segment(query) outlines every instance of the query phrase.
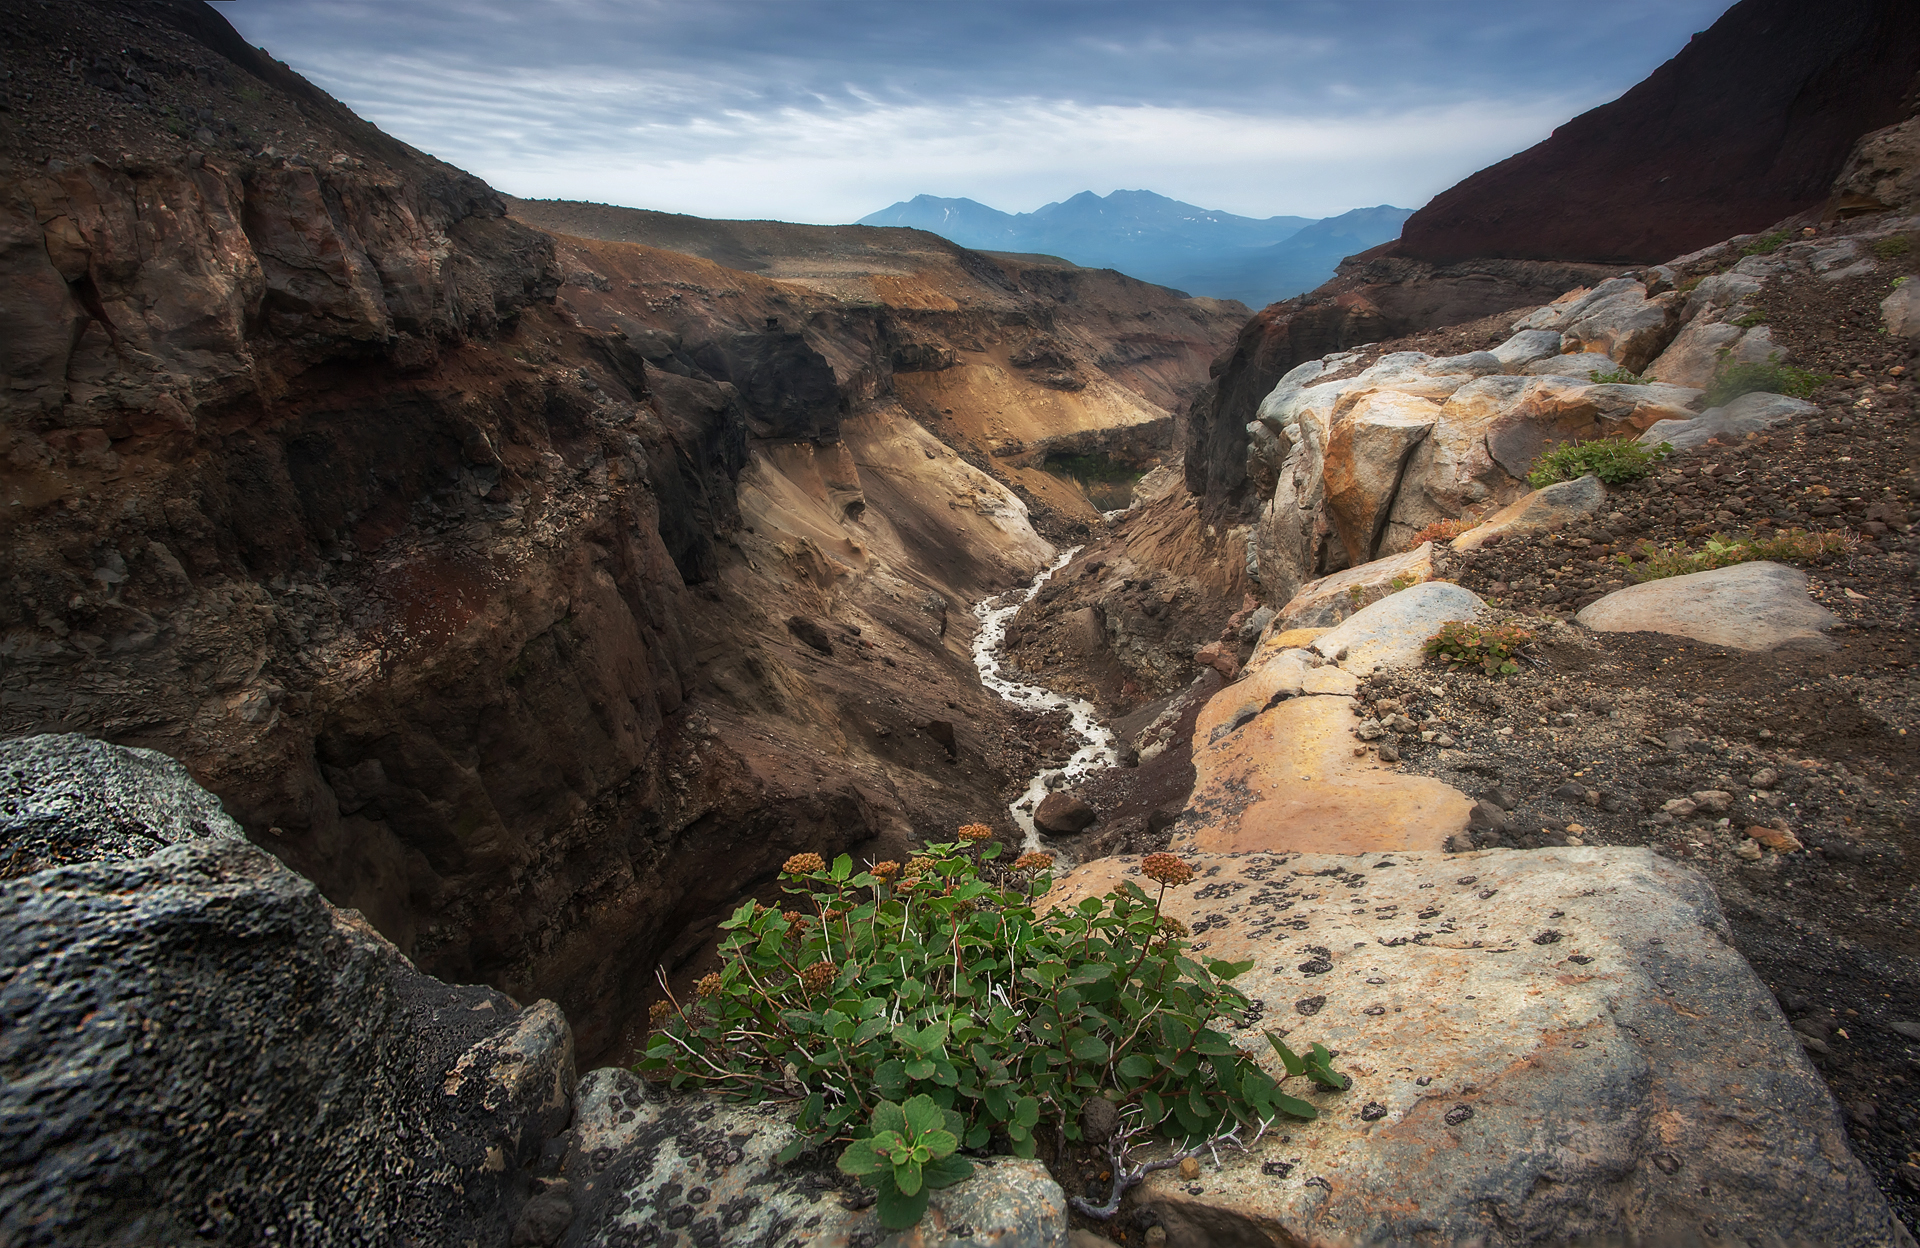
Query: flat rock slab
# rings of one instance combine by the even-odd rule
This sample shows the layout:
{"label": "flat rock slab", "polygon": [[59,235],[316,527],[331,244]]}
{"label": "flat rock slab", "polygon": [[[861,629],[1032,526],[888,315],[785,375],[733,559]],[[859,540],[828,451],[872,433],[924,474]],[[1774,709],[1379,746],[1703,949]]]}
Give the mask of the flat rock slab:
{"label": "flat rock slab", "polygon": [[934,1193],[922,1222],[910,1231],[890,1233],[879,1223],[869,1196],[834,1166],[839,1150],[830,1146],[783,1166],[774,1159],[795,1137],[792,1104],[742,1104],[702,1094],[671,1096],[649,1088],[628,1071],[609,1068],[589,1072],[577,1085],[573,1143],[563,1167],[575,1216],[561,1244],[566,1248],[614,1248],[627,1245],[766,1245],[770,1248],[1066,1248],[1067,1215],[1065,1195],[1039,1161],[1001,1157],[974,1161],[975,1175],[966,1182]]}
{"label": "flat rock slab", "polygon": [[[1734,948],[1711,886],[1695,872],[1641,849],[1591,847],[1441,855],[1189,855],[1197,878],[1167,893],[1164,910],[1186,923],[1203,955],[1256,963],[1235,985],[1265,1007],[1258,1027],[1232,1033],[1277,1078],[1283,1073],[1257,1028],[1284,1030],[1296,1049],[1321,1041],[1354,1084],[1343,1094],[1284,1084],[1322,1109],[1315,1123],[1279,1122],[1253,1150],[1204,1158],[1197,1180],[1157,1171],[1141,1188],[1177,1248],[1223,1243],[1505,1245],[1562,1243],[1886,1245],[1908,1243],[1870,1177],[1850,1151],[1837,1108],[1770,995]],[[1136,857],[1089,862],[1057,883],[1048,904],[1070,904],[1138,874]]]}
{"label": "flat rock slab", "polygon": [[1453,540],[1455,550],[1479,549],[1492,536],[1502,537],[1560,530],[1576,520],[1597,513],[1605,503],[1608,493],[1597,477],[1589,474],[1572,481],[1560,482],[1532,492],[1496,512],[1480,525]]}
{"label": "flat rock slab", "polygon": [[1424,642],[1448,621],[1469,619],[1485,609],[1485,603],[1468,589],[1446,582],[1426,582],[1393,594],[1367,606],[1316,639],[1311,647],[1321,655],[1338,659],[1347,670],[1363,675],[1379,667],[1415,667],[1424,661]]}
{"label": "flat rock slab", "polygon": [[1727,445],[1737,444],[1749,436],[1785,424],[1809,418],[1819,412],[1817,405],[1787,396],[1763,392],[1753,392],[1736,398],[1724,406],[1709,409],[1696,418],[1657,421],[1638,439],[1642,445],[1653,447],[1665,442],[1678,450],[1694,449],[1714,441]]}
{"label": "flat rock slab", "polygon": [[1215,695],[1198,717],[1194,738],[1195,787],[1176,832],[1175,847],[1202,851],[1301,850],[1354,853],[1390,849],[1440,849],[1449,836],[1464,830],[1473,801],[1434,778],[1401,774],[1367,756],[1355,757],[1353,698],[1335,693],[1274,697],[1286,684],[1283,661],[1266,670]]}
{"label": "flat rock slab", "polygon": [[1431,541],[1411,550],[1372,561],[1311,582],[1301,588],[1278,612],[1278,627],[1285,629],[1331,628],[1368,605],[1412,585],[1426,581],[1434,575]]}
{"label": "flat rock slab", "polygon": [[1578,613],[1576,621],[1587,628],[1609,632],[1658,632],[1751,652],[1767,652],[1780,648],[1830,649],[1834,644],[1823,632],[1834,624],[1836,617],[1807,597],[1808,576],[1795,568],[1768,561],[1758,561],[1642,583],[1607,594]]}

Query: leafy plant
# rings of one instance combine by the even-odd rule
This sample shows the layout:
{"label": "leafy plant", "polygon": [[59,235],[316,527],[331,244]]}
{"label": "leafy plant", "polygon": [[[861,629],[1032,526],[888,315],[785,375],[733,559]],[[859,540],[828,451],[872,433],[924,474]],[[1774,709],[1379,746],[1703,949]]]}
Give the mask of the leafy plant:
{"label": "leafy plant", "polygon": [[1895,235],[1877,240],[1870,246],[1875,257],[1892,260],[1908,254],[1912,249],[1911,240],[1905,235]]}
{"label": "leafy plant", "polygon": [[1596,372],[1590,376],[1594,384],[1653,385],[1653,379],[1638,375],[1624,368],[1616,368],[1611,370]]}
{"label": "leafy plant", "polygon": [[1449,621],[1425,642],[1425,654],[1449,665],[1477,665],[1489,676],[1511,675],[1519,671],[1520,652],[1534,641],[1534,633],[1520,627],[1481,625],[1466,621]]}
{"label": "leafy plant", "polygon": [[1720,365],[1709,384],[1704,401],[1708,407],[1720,406],[1744,394],[1755,392],[1777,393],[1803,399],[1810,397],[1818,387],[1831,379],[1831,375],[1816,373],[1780,363],[1778,353],[1773,353],[1765,363],[1729,364],[1726,359],[1727,352],[1722,350]]}
{"label": "leafy plant", "polygon": [[1477,526],[1476,522],[1470,519],[1443,519],[1429,524],[1413,534],[1412,541],[1415,546],[1431,541],[1448,541]]}
{"label": "leafy plant", "polygon": [[1731,323],[1735,326],[1741,328],[1753,328],[1767,323],[1767,315],[1763,311],[1755,310],[1747,313],[1735,319]]}
{"label": "leafy plant", "polygon": [[1801,563],[1850,552],[1858,541],[1850,534],[1793,529],[1770,536],[1731,537],[1720,533],[1711,534],[1697,550],[1682,542],[1663,547],[1644,540],[1638,550],[1613,556],[1616,562],[1627,568],[1636,581],[1643,582],[1761,560]]}
{"label": "leafy plant", "polygon": [[[870,1140],[889,1130],[903,1141],[882,1140],[887,1163],[945,1143],[923,1124],[904,1132],[881,1106],[927,1100],[943,1114],[945,1131],[974,1149],[1001,1138],[1019,1156],[1033,1156],[1042,1118],[1069,1140],[1080,1139],[1079,1113],[1087,1098],[1105,1095],[1147,1129],[1203,1138],[1228,1123],[1316,1117],[1315,1106],[1289,1094],[1218,1026],[1246,1020],[1249,1001],[1228,983],[1254,964],[1187,957],[1186,929],[1160,909],[1167,891],[1193,879],[1192,867],[1171,853],[1148,854],[1140,871],[1160,888],[1151,896],[1130,878],[1105,895],[1040,914],[1033,903],[1051,886],[1051,858],[1030,852],[1006,866],[984,825],[968,825],[953,843],[932,844],[906,865],[885,861],[858,872],[846,854],[829,865],[816,853],[795,854],[783,867],[790,909],[745,902],[722,924],[724,968],[700,980],[697,1002],[660,1001],[640,1071],[647,1077],[744,1098],[800,1100],[799,1134],[781,1160],[831,1140]],[[1346,1083],[1321,1056],[1297,1071],[1325,1087]],[[870,1144],[842,1164],[866,1167],[882,1155]],[[903,1202],[914,1195],[897,1169],[893,1180]],[[1282,1054],[1284,1080],[1296,1073]]]}
{"label": "leafy plant", "polygon": [[1681,293],[1691,293],[1705,278],[1707,274],[1699,274],[1683,279],[1676,288]]}
{"label": "leafy plant", "polygon": [[1741,249],[1742,256],[1764,255],[1773,253],[1787,242],[1789,236],[1786,231],[1782,230],[1761,235],[1744,245]]}
{"label": "leafy plant", "polygon": [[958,1114],[938,1107],[930,1096],[921,1093],[902,1105],[881,1099],[874,1108],[865,1138],[856,1139],[842,1152],[837,1168],[850,1175],[869,1179],[878,1193],[877,1213],[882,1224],[893,1230],[910,1229],[926,1211],[931,1191],[951,1186],[970,1178],[974,1168],[969,1162],[953,1155],[959,1147]]}
{"label": "leafy plant", "polygon": [[1655,464],[1672,453],[1672,447],[1665,443],[1650,449],[1625,435],[1553,447],[1543,453],[1528,476],[1529,483],[1538,488],[1579,477],[1591,473],[1607,484],[1619,484],[1648,476]]}

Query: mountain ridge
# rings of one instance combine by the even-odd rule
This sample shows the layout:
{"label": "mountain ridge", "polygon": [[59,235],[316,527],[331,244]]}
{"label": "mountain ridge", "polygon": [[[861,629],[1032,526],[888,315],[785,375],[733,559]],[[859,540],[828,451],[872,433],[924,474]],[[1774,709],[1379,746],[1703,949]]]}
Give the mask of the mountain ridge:
{"label": "mountain ridge", "polygon": [[1284,215],[1258,219],[1201,207],[1144,190],[1117,190],[1104,197],[1087,190],[1027,213],[1008,213],[971,199],[919,195],[863,217],[856,224],[920,228],[970,248],[1056,255],[1082,266],[1115,268],[1135,277],[1199,295],[1238,299],[1255,307],[1311,289],[1330,277],[1339,259],[1394,239],[1411,210],[1380,205],[1320,219]]}

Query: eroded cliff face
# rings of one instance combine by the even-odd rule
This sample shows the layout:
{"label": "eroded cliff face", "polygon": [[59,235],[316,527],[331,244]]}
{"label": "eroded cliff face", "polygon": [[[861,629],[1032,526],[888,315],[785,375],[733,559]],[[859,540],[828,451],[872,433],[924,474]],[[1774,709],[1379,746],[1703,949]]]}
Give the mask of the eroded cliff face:
{"label": "eroded cliff face", "polygon": [[[959,298],[907,270],[862,277],[892,300],[763,277],[657,247],[549,235],[514,218],[484,184],[385,137],[244,44],[204,5],[44,7],[8,2],[10,111],[0,115],[0,336],[5,473],[0,732],[80,731],[180,758],[260,843],[369,920],[430,972],[564,1005],[586,1060],[617,1056],[653,990],[652,972],[697,950],[715,913],[800,849],[898,856],[910,838],[999,810],[999,789],[1031,761],[969,662],[970,601],[1028,578],[1053,552],[977,431],[1042,397],[1065,396],[1090,412],[1078,429],[1161,424],[1238,318],[1210,303],[1149,351],[1074,311],[1075,278],[1047,291],[970,252],[952,261]],[[906,379],[949,375],[965,351],[1017,353],[1052,320],[1068,324],[1075,391],[1008,363],[989,410],[974,392],[943,414]],[[1063,513],[1087,503],[1036,466],[1024,493]],[[1145,286],[1133,314],[1168,316],[1194,302]],[[1124,291],[1100,315],[1123,320]]]}

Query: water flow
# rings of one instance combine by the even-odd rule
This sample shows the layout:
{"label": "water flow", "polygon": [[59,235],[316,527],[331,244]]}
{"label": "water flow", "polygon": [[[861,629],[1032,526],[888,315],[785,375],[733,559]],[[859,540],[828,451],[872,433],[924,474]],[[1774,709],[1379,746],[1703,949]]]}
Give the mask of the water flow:
{"label": "water flow", "polygon": [[1025,847],[1031,851],[1044,848],[1032,814],[1049,791],[1071,780],[1118,764],[1117,739],[1098,721],[1095,709],[1090,703],[1002,676],[999,654],[1007,628],[1022,606],[1032,600],[1049,578],[1079,551],[1079,546],[1065,551],[1023,591],[1012,591],[976,604],[973,611],[981,626],[973,641],[973,655],[983,685],[1018,707],[1041,712],[1063,707],[1071,716],[1071,733],[1081,741],[1064,767],[1041,769],[1008,809],[1025,834]]}

